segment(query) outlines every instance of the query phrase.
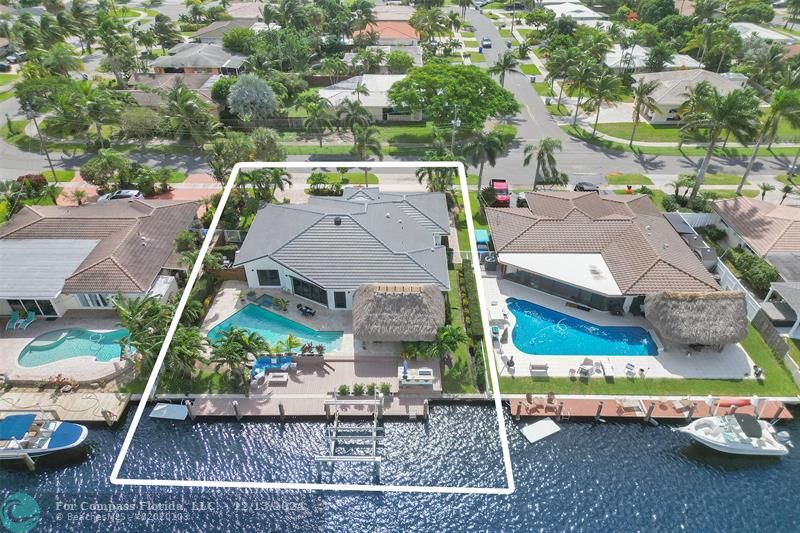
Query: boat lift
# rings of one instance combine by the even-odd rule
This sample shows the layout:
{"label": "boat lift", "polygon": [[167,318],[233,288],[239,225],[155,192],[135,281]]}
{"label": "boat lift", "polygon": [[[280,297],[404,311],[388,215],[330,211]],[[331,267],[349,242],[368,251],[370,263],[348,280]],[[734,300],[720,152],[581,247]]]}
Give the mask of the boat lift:
{"label": "boat lift", "polygon": [[[373,400],[353,400],[337,399],[326,401],[325,408],[327,413],[331,405],[336,406],[333,424],[325,428],[325,436],[327,443],[327,454],[314,456],[317,468],[317,479],[321,479],[323,464],[333,465],[338,462],[361,463],[369,463],[373,465],[373,482],[380,483],[380,467],[382,459],[378,454],[378,444],[385,439],[384,428],[381,423],[382,416],[383,396],[377,392]],[[373,413],[371,426],[367,428],[340,422],[340,414],[338,407],[345,405],[368,405],[376,408]],[[339,443],[371,443],[371,453],[367,455],[337,455],[337,445]]]}

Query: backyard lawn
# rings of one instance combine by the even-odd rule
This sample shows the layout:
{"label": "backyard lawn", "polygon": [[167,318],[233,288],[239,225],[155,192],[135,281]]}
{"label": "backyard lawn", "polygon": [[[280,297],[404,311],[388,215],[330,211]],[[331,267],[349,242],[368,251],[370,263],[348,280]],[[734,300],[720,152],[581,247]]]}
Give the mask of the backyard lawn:
{"label": "backyard lawn", "polygon": [[[461,192],[454,193],[454,198],[457,204],[462,207],[455,219],[455,224],[457,231],[458,241],[460,250],[471,250],[470,238],[468,231],[465,212],[463,208],[463,202]],[[481,213],[476,191],[469,192],[470,205],[472,209],[473,221],[475,229],[488,229],[488,225],[485,216]]]}
{"label": "backyard lawn", "polygon": [[785,367],[777,359],[759,334],[752,326],[748,326],[748,336],[741,344],[755,363],[764,369],[767,379],[762,383],[752,380],[690,379],[620,378],[609,384],[604,379],[574,380],[567,378],[540,378],[522,377],[516,378],[504,377],[500,378],[501,392],[505,394],[539,393],[574,394],[608,394],[612,395],[643,394],[652,396],[665,395],[726,395],[749,396],[756,394],[760,396],[794,396],[798,394],[798,390]]}
{"label": "backyard lawn", "polygon": [[[454,353],[452,369],[444,367],[443,380],[443,393],[475,393],[475,388],[469,361],[470,357],[467,344],[461,342]],[[449,277],[451,289],[448,293],[448,303],[452,324],[463,328],[464,324],[461,303],[458,272],[454,270],[449,270]]]}
{"label": "backyard lawn", "polygon": [[651,185],[653,184],[652,180],[643,174],[629,173],[627,174],[613,173],[607,175],[606,179],[609,185]]}

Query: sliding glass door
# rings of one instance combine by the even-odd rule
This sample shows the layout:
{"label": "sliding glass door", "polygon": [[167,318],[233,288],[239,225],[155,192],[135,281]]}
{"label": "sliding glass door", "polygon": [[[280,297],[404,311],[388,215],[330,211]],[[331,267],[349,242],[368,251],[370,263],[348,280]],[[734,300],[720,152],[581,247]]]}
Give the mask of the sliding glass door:
{"label": "sliding glass door", "polygon": [[7,301],[12,310],[17,311],[21,316],[25,316],[28,312],[32,312],[36,315],[41,316],[57,316],[57,313],[50,300],[42,300],[30,299],[20,300],[16,299]]}
{"label": "sliding glass door", "polygon": [[314,301],[326,306],[328,306],[328,299],[326,290],[318,286],[300,279],[292,277],[293,290],[294,294]]}

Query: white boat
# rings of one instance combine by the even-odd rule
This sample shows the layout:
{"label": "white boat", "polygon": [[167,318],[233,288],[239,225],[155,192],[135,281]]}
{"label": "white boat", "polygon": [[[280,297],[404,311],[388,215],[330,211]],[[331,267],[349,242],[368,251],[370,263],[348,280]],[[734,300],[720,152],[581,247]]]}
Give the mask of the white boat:
{"label": "white boat", "polygon": [[84,442],[88,434],[88,429],[83,425],[55,420],[45,420],[33,413],[9,415],[0,420],[0,460],[8,460],[21,459],[25,457],[34,458],[75,448]]}
{"label": "white boat", "polygon": [[788,454],[788,447],[792,445],[787,432],[776,432],[773,426],[765,421],[760,421],[752,415],[736,413],[732,415],[706,417],[695,420],[687,426],[679,428],[678,431],[688,434],[697,441],[715,450],[730,454],[764,456],[782,456]]}

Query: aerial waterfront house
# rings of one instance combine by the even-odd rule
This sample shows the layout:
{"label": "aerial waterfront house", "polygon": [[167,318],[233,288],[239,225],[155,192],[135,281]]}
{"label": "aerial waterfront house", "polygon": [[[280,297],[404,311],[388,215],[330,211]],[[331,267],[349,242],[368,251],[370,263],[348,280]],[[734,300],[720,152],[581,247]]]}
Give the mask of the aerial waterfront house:
{"label": "aerial waterfront house", "polygon": [[193,43],[181,43],[168,50],[168,55],[158,57],[150,65],[156,74],[173,73],[196,74],[211,74],[238,75],[247,58],[241,55],[229,53],[220,46],[215,44]]}
{"label": "aerial waterfront house", "polygon": [[718,284],[688,246],[645,195],[600,195],[590,192],[535,192],[526,194],[529,208],[490,208],[486,210],[493,245],[496,252],[500,277],[596,309],[605,310],[641,308],[647,295],[669,292],[705,293],[719,291]]}
{"label": "aerial waterfront house", "polygon": [[235,260],[235,266],[244,267],[249,288],[279,288],[286,292],[332,309],[352,309],[358,302],[357,290],[366,285],[434,285],[440,293],[450,289],[446,251],[447,238],[450,232],[449,220],[445,197],[440,193],[383,193],[376,187],[364,188],[346,188],[341,198],[311,196],[306,204],[269,204],[260,209]]}
{"label": "aerial waterfront house", "polygon": [[188,229],[196,218],[197,202],[158,200],[113,201],[76,207],[46,206],[26,206],[0,229],[0,315],[9,315],[14,310],[24,316],[28,312],[47,317],[58,317],[70,310],[105,310],[113,307],[112,298],[118,294],[133,297],[149,295],[164,298],[178,289],[175,280],[168,272],[170,264],[175,263],[175,239],[181,231]]}

